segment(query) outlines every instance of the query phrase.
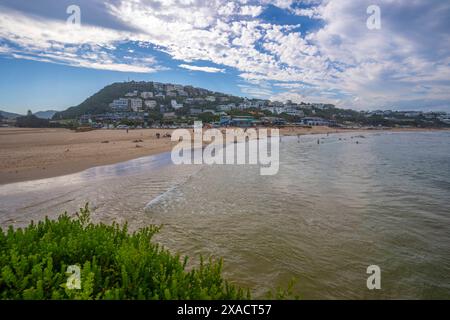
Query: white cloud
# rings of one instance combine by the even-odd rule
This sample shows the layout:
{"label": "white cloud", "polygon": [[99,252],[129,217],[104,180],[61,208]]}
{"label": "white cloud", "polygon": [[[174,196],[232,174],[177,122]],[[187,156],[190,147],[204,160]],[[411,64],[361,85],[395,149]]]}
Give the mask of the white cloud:
{"label": "white cloud", "polygon": [[114,54],[115,44],[123,41],[132,39],[133,35],[128,33],[100,27],[85,25],[78,27],[66,24],[65,22],[47,19],[42,19],[34,16],[26,15],[20,12],[0,7],[0,39],[5,39],[13,45],[1,47],[0,54],[8,54],[16,58],[56,63],[79,67],[107,70],[144,73],[155,72],[159,70],[155,60],[151,57],[134,58],[130,63],[126,63]]}
{"label": "white cloud", "polygon": [[221,72],[221,73],[225,72],[225,69],[221,69],[212,67],[197,66],[184,64],[180,64],[179,67],[190,70],[195,71],[199,71],[209,73],[217,73]]}
{"label": "white cloud", "polygon": [[[380,107],[403,101],[450,101],[449,85],[450,73],[450,35],[447,21],[450,14],[450,4],[446,2],[430,3],[425,0],[380,0],[376,3],[381,7],[382,30],[370,30],[366,29],[366,8],[373,1],[333,0],[259,0],[212,1],[188,0],[149,1],[145,0],[114,0],[106,3],[107,14],[135,31],[123,31],[97,26],[83,25],[81,29],[70,28],[63,22],[25,14],[5,8],[0,9],[0,39],[7,39],[10,46],[1,45],[0,54],[91,68],[137,72],[153,72],[162,69],[153,57],[140,57],[128,50],[126,56],[119,56],[116,49],[122,43],[133,41],[143,48],[153,47],[184,63],[178,64],[183,69],[214,73],[224,72],[225,67],[234,68],[249,85],[240,89],[244,93],[263,96],[272,95],[274,90],[260,84],[270,83],[279,90],[286,90],[277,97],[289,96],[300,99],[321,99],[359,108]],[[280,25],[261,21],[257,17],[271,3],[294,14],[321,19],[320,27],[308,31],[302,26]],[[206,61],[223,67],[198,67],[193,62]]]}

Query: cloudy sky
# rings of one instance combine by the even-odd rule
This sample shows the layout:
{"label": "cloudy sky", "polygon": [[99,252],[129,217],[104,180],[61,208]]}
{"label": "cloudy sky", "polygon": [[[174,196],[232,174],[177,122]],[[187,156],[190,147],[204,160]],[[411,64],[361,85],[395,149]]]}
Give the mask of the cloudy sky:
{"label": "cloudy sky", "polygon": [[[150,80],[192,85],[238,95],[285,101],[325,102],[356,109],[417,109],[450,111],[450,1],[442,0],[274,0],[241,0],[235,1],[213,0],[34,0],[0,0],[0,109],[18,112],[50,108],[61,109],[77,104],[109,83],[127,80]],[[381,14],[381,29],[367,28],[367,21],[372,14],[366,11],[370,5],[379,6]],[[69,5],[78,5],[81,11],[81,25],[67,24]]]}

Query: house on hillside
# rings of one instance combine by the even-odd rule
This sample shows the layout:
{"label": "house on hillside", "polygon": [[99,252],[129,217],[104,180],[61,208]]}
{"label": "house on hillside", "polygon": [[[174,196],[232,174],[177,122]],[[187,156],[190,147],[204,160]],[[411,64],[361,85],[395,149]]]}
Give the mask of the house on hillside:
{"label": "house on hillside", "polygon": [[118,98],[120,99],[116,99],[111,103],[108,105],[115,111],[124,111],[128,110],[130,106],[129,99],[123,98]]}
{"label": "house on hillside", "polygon": [[143,107],[142,109],[143,104],[142,99],[138,98],[133,98],[135,99],[128,99],[130,100],[130,104],[131,110],[135,112],[139,112],[143,111]]}

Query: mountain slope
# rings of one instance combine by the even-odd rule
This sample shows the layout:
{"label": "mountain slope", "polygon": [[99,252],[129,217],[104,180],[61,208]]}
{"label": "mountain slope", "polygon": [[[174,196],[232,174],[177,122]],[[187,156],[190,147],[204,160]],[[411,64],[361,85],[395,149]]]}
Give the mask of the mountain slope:
{"label": "mountain slope", "polygon": [[49,110],[45,111],[41,111],[34,113],[35,116],[42,119],[50,119],[59,111],[53,110]]}
{"label": "mountain slope", "polygon": [[127,93],[135,90],[144,91],[152,90],[152,83],[148,82],[125,82],[123,83],[114,83],[105,87],[93,95],[77,106],[71,107],[64,111],[56,113],[53,117],[54,120],[76,118],[84,114],[97,114],[110,111],[109,104],[115,99],[122,97]]}
{"label": "mountain slope", "polygon": [[5,118],[10,119],[14,119],[20,116],[22,116],[22,115],[14,113],[4,111],[0,110],[0,114]]}

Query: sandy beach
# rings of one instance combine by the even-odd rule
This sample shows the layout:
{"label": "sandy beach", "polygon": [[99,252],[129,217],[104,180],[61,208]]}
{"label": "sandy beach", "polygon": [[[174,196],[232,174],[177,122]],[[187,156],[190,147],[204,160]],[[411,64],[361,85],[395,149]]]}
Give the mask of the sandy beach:
{"label": "sandy beach", "polygon": [[[174,143],[162,136],[172,130],[153,129],[131,130],[128,133],[124,130],[97,130],[86,132],[77,132],[65,129],[42,129],[0,128],[0,184],[52,177],[78,172],[91,167],[110,164],[159,153],[169,151]],[[161,139],[156,138],[156,132],[161,134]]]}
{"label": "sandy beach", "polygon": [[[0,128],[0,184],[4,184],[22,181],[46,178],[75,173],[96,166],[111,164],[141,157],[169,151],[176,142],[171,142],[169,137],[162,137],[167,133],[171,133],[172,129],[149,129],[129,130],[128,134],[125,130],[96,130],[85,132],[77,132],[65,129]],[[295,128],[287,127],[280,130],[280,135],[314,134],[342,132],[348,132],[348,130],[317,126],[312,128]],[[161,138],[157,140],[156,133],[161,133]]]}

